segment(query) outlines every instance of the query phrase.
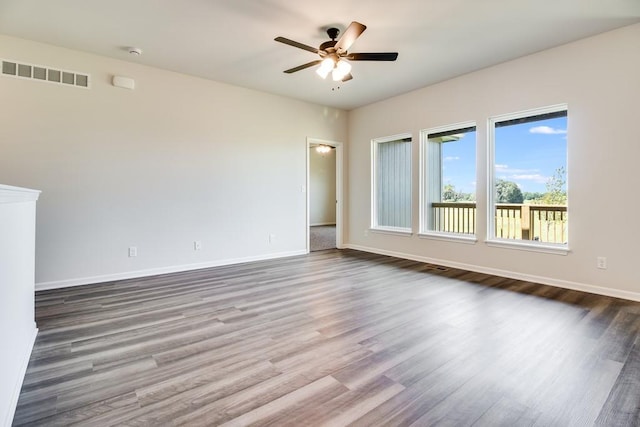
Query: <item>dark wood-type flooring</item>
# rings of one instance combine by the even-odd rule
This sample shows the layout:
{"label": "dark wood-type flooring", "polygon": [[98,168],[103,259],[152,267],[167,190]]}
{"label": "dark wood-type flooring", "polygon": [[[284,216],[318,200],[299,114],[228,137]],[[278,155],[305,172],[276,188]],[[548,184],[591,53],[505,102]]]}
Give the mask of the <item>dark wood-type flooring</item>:
{"label": "dark wood-type flooring", "polygon": [[622,300],[348,250],[333,250],[297,257],[37,293],[37,322],[40,330],[21,393],[14,424],[111,426],[116,425],[324,425],[571,426],[627,426],[640,425],[640,304]]}

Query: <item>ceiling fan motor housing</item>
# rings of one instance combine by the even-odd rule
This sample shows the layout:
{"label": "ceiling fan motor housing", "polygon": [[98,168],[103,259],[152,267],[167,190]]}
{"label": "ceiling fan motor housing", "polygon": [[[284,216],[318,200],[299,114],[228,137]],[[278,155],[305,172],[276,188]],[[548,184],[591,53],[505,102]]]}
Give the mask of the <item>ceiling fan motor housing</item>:
{"label": "ceiling fan motor housing", "polygon": [[320,52],[324,51],[329,53],[335,50],[334,47],[337,43],[336,38],[337,38],[339,33],[339,29],[335,28],[330,28],[326,31],[328,35],[332,40],[324,42],[320,45],[319,50]]}

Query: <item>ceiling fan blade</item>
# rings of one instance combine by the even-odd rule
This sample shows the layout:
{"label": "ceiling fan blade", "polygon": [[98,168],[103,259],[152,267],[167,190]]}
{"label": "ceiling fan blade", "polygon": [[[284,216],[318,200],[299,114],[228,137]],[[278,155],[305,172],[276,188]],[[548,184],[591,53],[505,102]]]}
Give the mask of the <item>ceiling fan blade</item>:
{"label": "ceiling fan blade", "polygon": [[323,61],[321,60],[316,60],[284,71],[284,73],[290,74],[299,71],[313,66],[318,64]]}
{"label": "ceiling fan blade", "polygon": [[342,80],[342,82],[346,82],[352,79],[353,79],[353,77],[349,72]]}
{"label": "ceiling fan blade", "polygon": [[345,31],[337,42],[334,47],[337,52],[346,52],[360,35],[364,32],[367,27],[359,22],[353,21]]}
{"label": "ceiling fan blade", "polygon": [[282,37],[276,37],[274,40],[285,44],[305,50],[318,54],[319,53],[318,49],[298,42]]}
{"label": "ceiling fan blade", "polygon": [[380,52],[376,53],[351,53],[346,56],[347,59],[354,61],[395,61],[398,56],[398,52]]}

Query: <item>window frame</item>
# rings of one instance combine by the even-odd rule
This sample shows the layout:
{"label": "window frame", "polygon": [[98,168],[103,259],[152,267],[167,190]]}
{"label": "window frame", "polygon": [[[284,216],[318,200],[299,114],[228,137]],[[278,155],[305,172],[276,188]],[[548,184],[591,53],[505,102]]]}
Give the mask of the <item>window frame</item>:
{"label": "window frame", "polygon": [[[477,182],[478,168],[477,169],[478,150],[478,129],[477,122],[473,121],[465,121],[452,124],[424,129],[420,131],[420,150],[419,179],[420,190],[419,205],[419,216],[420,220],[419,229],[419,237],[424,238],[474,244],[477,242],[477,218],[478,206],[477,202],[478,196],[476,190],[476,223],[475,225],[476,233],[472,234],[445,232],[433,230],[429,230],[430,214],[430,210],[427,205],[430,198],[429,189],[431,172],[428,167],[431,160],[429,156],[429,135],[444,132],[459,130],[472,127],[475,128],[476,137],[475,144],[475,160],[476,168],[475,173]],[[442,176],[442,156],[440,156],[440,173]]]}
{"label": "window frame", "polygon": [[[412,133],[402,133],[399,134],[371,139],[371,214],[370,231],[375,233],[390,234],[409,236],[413,235],[413,139]],[[377,192],[378,188],[377,176],[378,168],[378,158],[379,160],[378,148],[379,144],[397,141],[406,139],[412,140],[408,141],[411,145],[409,164],[409,190],[410,194],[409,201],[410,224],[409,228],[401,227],[383,226],[378,224]]]}
{"label": "window frame", "polygon": [[[566,103],[537,108],[493,116],[488,119],[487,124],[487,199],[486,226],[487,234],[485,242],[487,246],[501,248],[521,250],[561,255],[566,255],[570,252],[569,239],[566,243],[558,243],[538,242],[531,240],[496,238],[495,215],[495,190],[494,192],[496,174],[495,169],[495,135],[496,123],[512,120],[516,120],[534,116],[564,111],[567,115],[567,123],[568,125],[569,107]],[[567,139],[567,161],[565,166],[567,173],[567,215],[569,212],[569,165],[569,145]]]}

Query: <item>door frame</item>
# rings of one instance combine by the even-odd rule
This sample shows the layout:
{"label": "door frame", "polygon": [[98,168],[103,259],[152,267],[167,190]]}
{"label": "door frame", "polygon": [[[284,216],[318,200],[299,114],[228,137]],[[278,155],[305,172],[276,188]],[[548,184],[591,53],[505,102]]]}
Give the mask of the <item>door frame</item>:
{"label": "door frame", "polygon": [[306,219],[306,253],[310,253],[310,185],[310,160],[309,151],[313,145],[327,145],[335,148],[336,154],[336,243],[337,249],[344,249],[343,234],[343,170],[344,158],[343,143],[335,141],[325,140],[311,137],[307,137],[306,142]]}

